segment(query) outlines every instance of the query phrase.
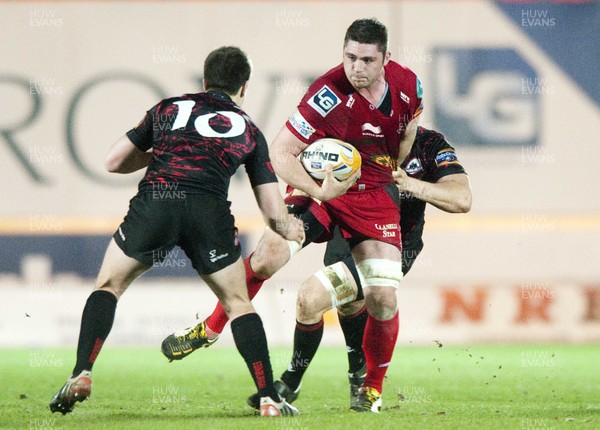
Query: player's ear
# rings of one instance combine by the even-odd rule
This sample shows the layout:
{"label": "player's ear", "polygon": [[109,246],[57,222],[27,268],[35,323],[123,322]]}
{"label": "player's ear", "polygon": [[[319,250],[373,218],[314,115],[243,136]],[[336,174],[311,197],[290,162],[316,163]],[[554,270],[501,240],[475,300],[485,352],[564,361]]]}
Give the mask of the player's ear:
{"label": "player's ear", "polygon": [[203,91],[206,91],[206,81],[203,77],[202,79],[202,85]]}
{"label": "player's ear", "polygon": [[384,59],[383,64],[384,66],[388,64],[391,58],[391,51],[387,50],[384,55]]}
{"label": "player's ear", "polygon": [[246,94],[246,92],[248,81],[245,81],[242,85],[239,92],[240,96],[240,97],[244,98]]}

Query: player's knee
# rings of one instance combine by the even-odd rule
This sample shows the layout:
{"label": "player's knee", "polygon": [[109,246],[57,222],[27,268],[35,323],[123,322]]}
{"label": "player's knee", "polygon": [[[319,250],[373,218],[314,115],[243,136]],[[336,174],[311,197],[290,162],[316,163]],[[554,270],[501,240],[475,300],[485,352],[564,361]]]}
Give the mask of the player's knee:
{"label": "player's knee", "polygon": [[346,317],[354,315],[358,313],[365,305],[364,299],[360,300],[357,300],[337,307],[337,311],[340,316]]}
{"label": "player's knee", "polygon": [[322,291],[326,292],[329,297],[331,307],[337,307],[352,302],[356,298],[357,292],[357,288],[353,279],[344,263],[338,262],[328,266],[314,274],[315,279],[319,281]]}
{"label": "player's knee", "polygon": [[301,285],[297,293],[296,308],[296,318],[302,322],[315,322],[319,321],[324,313],[331,308],[327,294],[322,287],[319,282],[315,277],[311,277],[310,279]]}
{"label": "player's knee", "polygon": [[255,251],[252,255],[250,262],[252,269],[255,273],[265,278],[270,277],[278,271],[289,259],[290,250],[287,241],[275,233],[267,230],[259,243]]}
{"label": "player's knee", "polygon": [[396,289],[388,287],[369,287],[364,289],[365,301],[369,315],[382,320],[387,320],[393,317],[397,311],[397,302]]}

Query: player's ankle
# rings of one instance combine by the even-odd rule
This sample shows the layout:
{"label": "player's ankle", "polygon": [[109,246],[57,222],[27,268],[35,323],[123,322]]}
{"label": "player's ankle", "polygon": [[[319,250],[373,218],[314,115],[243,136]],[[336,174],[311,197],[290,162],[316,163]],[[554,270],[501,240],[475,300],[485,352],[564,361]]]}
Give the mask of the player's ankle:
{"label": "player's ankle", "polygon": [[208,339],[211,340],[215,339],[220,336],[221,332],[217,332],[210,328],[206,319],[205,321],[205,331]]}

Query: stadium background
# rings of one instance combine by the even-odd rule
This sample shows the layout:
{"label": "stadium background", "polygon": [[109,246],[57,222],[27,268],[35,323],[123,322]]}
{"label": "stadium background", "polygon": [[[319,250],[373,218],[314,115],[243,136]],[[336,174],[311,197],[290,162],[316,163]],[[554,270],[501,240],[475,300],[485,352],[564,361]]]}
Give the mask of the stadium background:
{"label": "stadium background", "polygon": [[[600,157],[600,81],[596,78],[600,63],[600,6],[596,3],[571,4],[552,2],[519,4],[487,1],[435,1],[301,2],[250,1],[114,2],[4,2],[0,3],[0,174],[2,186],[0,230],[0,347],[75,346],[81,313],[108,240],[122,218],[141,175],[112,176],[102,171],[104,155],[115,140],[142,118],[144,111],[161,98],[199,89],[203,58],[214,47],[230,44],[242,47],[255,63],[246,109],[271,140],[305,91],[311,79],[340,62],[343,33],[355,18],[376,16],[389,28],[391,57],[415,70],[423,81],[425,108],[420,124],[442,131],[454,145],[472,181],[474,204],[468,215],[450,215],[428,207],[424,250],[398,292],[401,318],[400,344],[503,342],[596,342],[600,340],[600,200],[598,164]],[[212,294],[195,276],[182,252],[174,250],[161,265],[136,282],[121,300],[115,324],[107,345],[158,345],[163,336],[192,322],[197,311],[204,317],[216,302]],[[315,245],[300,254],[268,283],[255,302],[272,344],[290,345],[293,331],[295,293],[301,281],[321,267],[323,246]],[[233,181],[230,196],[247,252],[253,249],[264,228],[243,170]],[[324,344],[343,344],[334,315],[328,315]],[[218,347],[233,345],[227,329]]]}

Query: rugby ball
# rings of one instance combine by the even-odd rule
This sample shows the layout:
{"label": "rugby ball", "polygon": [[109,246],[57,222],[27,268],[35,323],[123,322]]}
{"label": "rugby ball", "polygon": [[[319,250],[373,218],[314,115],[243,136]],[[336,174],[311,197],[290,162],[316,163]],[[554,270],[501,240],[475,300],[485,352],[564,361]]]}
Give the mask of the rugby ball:
{"label": "rugby ball", "polygon": [[327,166],[332,166],[333,176],[340,181],[346,179],[361,167],[361,157],[358,151],[351,145],[338,139],[330,138],[322,138],[310,144],[304,151],[299,154],[299,158],[304,168],[310,176],[317,180],[321,180],[325,179]]}

